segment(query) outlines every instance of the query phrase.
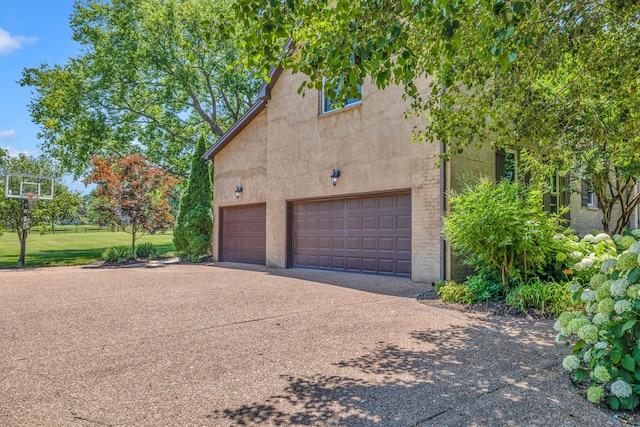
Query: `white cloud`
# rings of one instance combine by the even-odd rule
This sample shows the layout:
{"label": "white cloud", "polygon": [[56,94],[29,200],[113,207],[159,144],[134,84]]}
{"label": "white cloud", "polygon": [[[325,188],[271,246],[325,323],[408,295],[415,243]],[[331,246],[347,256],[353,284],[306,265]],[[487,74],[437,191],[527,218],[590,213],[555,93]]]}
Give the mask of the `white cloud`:
{"label": "white cloud", "polygon": [[0,139],[12,139],[16,138],[16,131],[13,129],[9,129],[11,130],[0,130]]}
{"label": "white cloud", "polygon": [[27,156],[36,156],[39,154],[35,151],[34,151],[26,149],[18,149],[11,146],[6,146],[4,147],[0,147],[7,151],[10,157],[17,157],[18,155],[23,154]]}
{"label": "white cloud", "polygon": [[35,37],[15,36],[11,36],[9,32],[0,28],[0,55],[8,55],[14,50],[22,48],[24,44],[28,44],[35,43],[38,39]]}

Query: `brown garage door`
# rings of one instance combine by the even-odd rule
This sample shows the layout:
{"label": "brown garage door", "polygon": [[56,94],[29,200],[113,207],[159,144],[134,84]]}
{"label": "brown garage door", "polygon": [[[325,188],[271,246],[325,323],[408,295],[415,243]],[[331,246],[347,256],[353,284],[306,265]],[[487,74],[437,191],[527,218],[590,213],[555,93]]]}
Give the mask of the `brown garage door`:
{"label": "brown garage door", "polygon": [[404,276],[411,276],[411,193],[401,193],[352,198],[295,203],[293,207],[292,228],[292,266],[299,267],[325,269]]}
{"label": "brown garage door", "polygon": [[266,242],[265,244],[266,232],[266,204],[225,208],[221,209],[221,260],[223,261],[238,262],[260,264],[265,264]]}

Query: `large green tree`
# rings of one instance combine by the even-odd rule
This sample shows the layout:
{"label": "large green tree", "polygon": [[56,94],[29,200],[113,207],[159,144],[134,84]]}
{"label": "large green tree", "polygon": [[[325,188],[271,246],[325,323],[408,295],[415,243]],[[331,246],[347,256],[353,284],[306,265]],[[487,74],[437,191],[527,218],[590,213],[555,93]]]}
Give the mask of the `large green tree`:
{"label": "large green tree", "polygon": [[[470,146],[481,146],[489,140],[494,146],[514,146],[522,149],[541,182],[553,172],[571,172],[575,179],[586,178],[601,199],[604,217],[603,227],[608,230],[613,204],[620,204],[624,213],[616,222],[615,231],[619,231],[640,200],[634,192],[640,173],[638,164],[640,93],[640,2],[629,0],[506,1],[502,0],[393,0],[319,1],[289,0],[266,6],[260,0],[236,0],[235,12],[245,36],[248,64],[271,66],[281,60],[284,66],[309,76],[300,91],[311,88],[339,89],[341,97],[358,97],[357,85],[369,77],[381,88],[394,84],[404,85],[415,114],[424,116],[426,125],[415,134],[418,140],[443,142],[448,149],[440,157],[446,159]],[[283,56],[282,47],[287,39],[292,39],[295,50]],[[418,79],[429,79],[429,90],[419,90]]]}
{"label": "large green tree", "polygon": [[[70,221],[75,218],[82,203],[78,192],[70,190],[62,184],[56,182],[54,186],[54,196],[52,200],[39,200],[35,203],[31,203],[27,212],[27,223],[23,222],[24,212],[23,200],[4,198],[4,190],[0,202],[0,228],[7,228],[15,231],[20,241],[21,248],[18,262],[23,266],[25,265],[26,247],[27,236],[32,228],[36,226],[41,227],[42,231],[46,231],[48,226],[65,221]],[[0,177],[4,178],[6,174],[25,174],[49,176],[57,179],[61,177],[60,168],[45,156],[34,157],[21,154],[16,157],[0,156]]]}
{"label": "large green tree", "polygon": [[182,196],[174,230],[174,243],[177,251],[183,256],[193,260],[198,260],[200,256],[210,251],[211,238],[213,230],[212,202],[213,194],[209,168],[202,156],[206,150],[205,138],[201,137],[198,141],[191,165],[191,169],[186,190]]}
{"label": "large green tree", "polygon": [[133,147],[154,161],[178,173],[185,173],[198,136],[205,131],[212,139],[219,136],[248,109],[257,88],[257,80],[236,62],[241,56],[236,38],[219,36],[214,27],[229,14],[228,1],[222,0],[77,0],[70,21],[74,40],[80,44],[80,53],[62,65],[43,64],[36,68],[25,68],[20,84],[31,88],[33,95],[29,108],[34,122],[40,125],[41,148],[79,176],[86,170],[89,159],[95,155],[128,154]]}

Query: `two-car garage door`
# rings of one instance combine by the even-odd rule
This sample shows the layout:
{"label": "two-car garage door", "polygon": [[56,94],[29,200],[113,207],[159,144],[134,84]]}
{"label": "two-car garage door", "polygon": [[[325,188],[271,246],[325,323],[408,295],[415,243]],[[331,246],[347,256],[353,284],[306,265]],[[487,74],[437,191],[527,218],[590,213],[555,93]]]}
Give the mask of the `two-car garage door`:
{"label": "two-car garage door", "polygon": [[411,193],[396,193],[294,203],[292,219],[292,267],[298,267],[327,269],[354,272],[407,276],[411,275]]}
{"label": "two-car garage door", "polygon": [[[401,193],[369,195],[355,197],[292,202],[290,206],[288,254],[290,267],[309,268],[403,276],[411,276],[411,194]],[[221,208],[220,247],[220,260],[227,261],[264,264],[266,257],[266,204]]]}

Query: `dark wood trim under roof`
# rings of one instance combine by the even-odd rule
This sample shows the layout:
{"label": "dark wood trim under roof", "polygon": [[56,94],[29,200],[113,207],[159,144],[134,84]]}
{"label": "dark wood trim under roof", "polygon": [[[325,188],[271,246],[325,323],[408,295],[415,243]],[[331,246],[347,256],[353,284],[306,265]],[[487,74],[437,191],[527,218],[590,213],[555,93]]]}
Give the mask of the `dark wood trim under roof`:
{"label": "dark wood trim under roof", "polygon": [[[204,153],[203,158],[206,160],[213,160],[213,157],[220,151],[248,125],[261,111],[267,107],[267,101],[271,99],[271,90],[279,78],[283,71],[281,63],[276,67],[270,69],[269,76],[269,81],[264,81],[258,92],[258,99],[241,118],[228,129],[214,144],[211,148]],[[293,41],[289,40],[285,46],[283,55],[290,55],[295,45]]]}
{"label": "dark wood trim under roof", "polygon": [[260,99],[252,105],[247,112],[218,139],[211,148],[206,151],[202,157],[206,160],[213,160],[213,157],[221,150],[236,136],[264,109],[266,108],[267,104],[266,100]]}

